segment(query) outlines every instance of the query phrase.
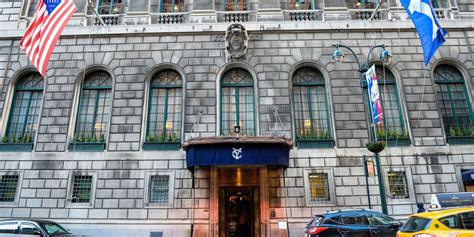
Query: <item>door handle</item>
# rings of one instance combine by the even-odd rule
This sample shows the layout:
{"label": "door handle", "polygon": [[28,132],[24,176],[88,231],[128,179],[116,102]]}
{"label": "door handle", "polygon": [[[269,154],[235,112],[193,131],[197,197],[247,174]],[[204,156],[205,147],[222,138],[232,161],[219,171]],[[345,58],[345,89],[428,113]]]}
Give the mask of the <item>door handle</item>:
{"label": "door handle", "polygon": [[376,234],[380,234],[383,232],[381,231],[375,230],[371,230],[371,233]]}

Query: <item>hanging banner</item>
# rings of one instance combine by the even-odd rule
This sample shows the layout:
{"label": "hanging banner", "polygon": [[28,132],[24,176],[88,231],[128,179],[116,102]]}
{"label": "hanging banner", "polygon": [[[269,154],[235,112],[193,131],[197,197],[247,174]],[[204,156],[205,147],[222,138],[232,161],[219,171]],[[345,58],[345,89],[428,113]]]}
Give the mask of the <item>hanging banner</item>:
{"label": "hanging banner", "polygon": [[378,124],[382,122],[383,120],[383,113],[382,104],[378,87],[378,84],[375,69],[375,65],[372,65],[366,73],[366,77],[368,88],[368,92],[370,105],[372,109],[373,121],[374,124]]}
{"label": "hanging banner", "polygon": [[372,159],[369,159],[366,161],[367,165],[367,173],[368,177],[374,177],[376,176],[375,172],[375,168],[374,161]]}

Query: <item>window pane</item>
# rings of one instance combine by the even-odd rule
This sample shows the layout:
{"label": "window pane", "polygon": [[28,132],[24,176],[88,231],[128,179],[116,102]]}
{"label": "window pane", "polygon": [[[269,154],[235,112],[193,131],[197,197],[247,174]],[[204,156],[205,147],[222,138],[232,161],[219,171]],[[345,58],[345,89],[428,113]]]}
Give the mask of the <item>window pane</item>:
{"label": "window pane", "polygon": [[106,14],[104,15],[113,14],[120,14],[122,11],[122,1],[120,0],[101,0],[99,1],[98,10],[99,14]]}
{"label": "window pane", "polygon": [[251,3],[247,0],[226,0],[224,1],[225,5],[225,11],[245,11],[249,10],[249,3]]}
{"label": "window pane", "polygon": [[[184,0],[162,0],[162,4],[163,5],[159,6],[159,12],[164,13],[185,12],[184,11]],[[157,6],[159,5],[157,2],[156,4],[152,4]],[[156,1],[158,0],[154,0],[152,1]]]}
{"label": "window pane", "polygon": [[303,140],[331,139],[330,126],[325,84],[323,75],[317,69],[306,67],[296,71],[293,77],[293,96],[295,112],[296,131],[297,139]]}
{"label": "window pane", "polygon": [[74,176],[73,185],[72,199],[72,203],[89,203],[90,201],[91,192],[92,184],[92,176]]}
{"label": "window pane", "polygon": [[167,175],[153,175],[155,176],[151,176],[150,185],[149,201],[150,203],[154,203],[165,204],[169,202],[168,197],[169,199],[169,176]]}
{"label": "window pane", "polygon": [[0,202],[14,202],[16,194],[16,191],[19,177],[17,176],[19,175],[2,175],[0,178]]}
{"label": "window pane", "polygon": [[467,212],[459,214],[461,221],[463,224],[465,229],[474,230],[474,212]]}
{"label": "window pane", "polygon": [[390,171],[386,174],[388,175],[389,190],[390,190],[389,194],[392,199],[402,199],[409,198],[408,188],[405,171]]}
{"label": "window pane", "polygon": [[310,10],[314,9],[314,8],[311,3],[314,1],[310,0],[289,0],[288,4],[289,6],[289,10]]}
{"label": "window pane", "polygon": [[309,175],[310,193],[310,197],[311,201],[330,201],[329,192],[328,175],[324,173],[313,173]]}
{"label": "window pane", "polygon": [[440,218],[440,222],[444,224],[447,227],[454,229],[462,229],[461,223],[460,222],[458,218],[458,216],[454,215],[452,216],[445,217],[441,219]]}
{"label": "window pane", "polygon": [[33,234],[37,233],[41,231],[35,225],[28,223],[22,223],[20,227],[20,234],[31,235],[35,235]]}
{"label": "window pane", "polygon": [[245,70],[239,68],[235,68],[226,72],[222,78],[221,99],[221,135],[233,135],[235,126],[240,126],[240,134],[251,136],[255,135],[255,129],[254,92],[252,76]]}
{"label": "window pane", "polygon": [[153,79],[151,83],[148,117],[147,136],[147,142],[179,142],[181,133],[182,100],[182,80],[179,74],[172,70],[165,70],[158,73]]}

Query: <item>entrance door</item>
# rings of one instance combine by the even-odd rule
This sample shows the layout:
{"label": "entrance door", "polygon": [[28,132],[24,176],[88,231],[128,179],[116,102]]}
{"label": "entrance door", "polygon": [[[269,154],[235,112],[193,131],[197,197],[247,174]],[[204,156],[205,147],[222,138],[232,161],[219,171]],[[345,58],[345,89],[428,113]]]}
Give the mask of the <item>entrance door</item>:
{"label": "entrance door", "polygon": [[258,201],[255,195],[259,192],[254,192],[254,188],[250,187],[240,187],[238,188],[223,188],[221,192],[221,216],[219,225],[221,229],[220,233],[222,237],[247,237],[256,236],[255,224],[259,218],[258,215]]}

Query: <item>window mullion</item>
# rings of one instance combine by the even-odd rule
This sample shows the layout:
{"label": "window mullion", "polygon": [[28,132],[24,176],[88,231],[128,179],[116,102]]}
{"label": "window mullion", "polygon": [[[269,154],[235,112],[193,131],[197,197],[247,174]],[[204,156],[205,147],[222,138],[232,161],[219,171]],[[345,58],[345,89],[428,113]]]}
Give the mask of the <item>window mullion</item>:
{"label": "window mullion", "polygon": [[[393,85],[394,89],[394,93],[396,97],[396,99],[398,106],[399,116],[401,128],[403,130],[405,130],[405,126],[403,117],[402,108],[400,100],[400,96],[398,92],[398,89],[396,84]],[[407,132],[406,130],[405,132]]]}
{"label": "window mullion", "polygon": [[100,94],[100,90],[96,90],[97,92],[95,100],[94,107],[93,118],[91,128],[91,138],[95,136],[95,125],[97,117],[97,111],[99,100]]}
{"label": "window mullion", "polygon": [[446,87],[448,91],[449,101],[451,106],[451,110],[453,115],[453,120],[454,120],[453,122],[455,123],[456,127],[459,127],[459,124],[457,116],[455,109],[455,107],[452,96],[450,87],[449,85]]}
{"label": "window mullion", "polygon": [[236,126],[240,126],[240,102],[239,98],[240,94],[239,87],[236,87],[235,90],[236,109]]}
{"label": "window mullion", "polygon": [[164,89],[165,91],[165,97],[164,110],[163,117],[164,115],[163,122],[163,129],[162,133],[163,141],[167,140],[166,139],[166,125],[167,121],[168,105],[168,89]]}
{"label": "window mullion", "polygon": [[25,116],[24,120],[22,124],[21,135],[25,135],[24,134],[26,128],[26,124],[28,119],[29,113],[31,102],[32,93],[34,93],[31,91],[27,91],[29,92],[24,93],[28,95],[27,104],[26,109]]}
{"label": "window mullion", "polygon": [[311,91],[309,86],[307,86],[307,93],[308,105],[308,109],[310,120],[310,129],[311,139],[314,139],[314,134],[313,117],[313,113],[311,101]]}

